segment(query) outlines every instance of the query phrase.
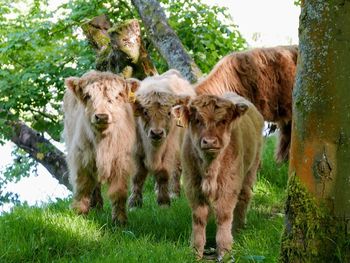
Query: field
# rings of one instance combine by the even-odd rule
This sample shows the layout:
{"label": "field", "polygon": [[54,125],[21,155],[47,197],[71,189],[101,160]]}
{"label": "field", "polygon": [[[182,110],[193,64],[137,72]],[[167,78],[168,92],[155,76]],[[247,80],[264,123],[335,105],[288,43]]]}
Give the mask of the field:
{"label": "field", "polygon": [[[196,262],[195,258],[190,247],[191,219],[190,209],[184,196],[174,201],[170,208],[160,208],[156,205],[156,201],[153,189],[153,180],[149,177],[145,190],[143,208],[128,212],[129,222],[125,228],[116,227],[111,223],[109,203],[105,202],[104,212],[93,211],[86,217],[76,215],[69,210],[70,200],[62,200],[42,208],[22,206],[16,208],[10,213],[0,216],[0,262],[133,262],[137,263],[150,262]],[[279,250],[281,233],[283,228],[285,191],[287,182],[287,165],[279,166],[275,164],[273,156],[275,137],[268,137],[265,142],[262,166],[258,176],[258,181],[254,189],[254,197],[248,217],[248,226],[236,235],[232,253],[236,262],[277,262]],[[215,222],[211,220],[207,228],[207,242],[210,247],[215,243]]]}

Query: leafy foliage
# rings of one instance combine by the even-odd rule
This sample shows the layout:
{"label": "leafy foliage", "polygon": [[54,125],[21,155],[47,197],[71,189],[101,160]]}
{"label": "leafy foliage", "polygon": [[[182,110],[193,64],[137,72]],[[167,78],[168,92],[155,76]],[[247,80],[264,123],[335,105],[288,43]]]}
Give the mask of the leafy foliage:
{"label": "leafy foliage", "polygon": [[195,1],[189,0],[181,0],[177,1],[167,0],[161,0],[165,8],[169,14],[169,24],[174,29],[184,45],[193,57],[196,63],[204,73],[208,73],[218,61],[223,56],[233,51],[241,50],[246,48],[246,42],[239,32],[237,26],[233,24],[232,19],[228,12],[227,8],[216,6],[209,6],[200,0]]}
{"label": "leafy foliage", "polygon": [[25,177],[29,177],[31,175],[37,175],[37,163],[24,152],[24,150],[17,148],[12,151],[13,163],[5,167],[4,172],[0,176],[0,207],[5,203],[11,203],[18,204],[19,202],[17,195],[10,192],[6,191],[6,185],[11,182],[18,182],[21,178]]}

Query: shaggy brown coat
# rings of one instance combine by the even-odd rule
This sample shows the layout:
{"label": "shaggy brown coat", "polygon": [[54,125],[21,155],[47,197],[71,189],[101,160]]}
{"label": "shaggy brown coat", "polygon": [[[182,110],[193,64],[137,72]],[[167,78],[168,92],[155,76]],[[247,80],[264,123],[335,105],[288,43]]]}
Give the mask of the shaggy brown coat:
{"label": "shaggy brown coat", "polygon": [[277,161],[288,160],[291,131],[292,105],[292,91],[295,81],[296,67],[298,52],[297,46],[281,46],[272,48],[258,48],[247,51],[233,53],[221,59],[207,77],[200,81],[196,86],[196,94],[207,94],[220,95],[228,91],[232,91],[252,101],[263,116],[266,121],[277,123],[280,130],[280,136],[279,145],[276,154]]}
{"label": "shaggy brown coat", "polygon": [[67,88],[64,98],[64,134],[67,151],[67,162],[69,169],[69,174],[74,193],[72,207],[76,212],[86,214],[96,200],[92,200],[92,195],[95,188],[99,189],[99,182],[108,182],[108,195],[112,205],[112,219],[122,224],[126,223],[127,218],[126,211],[126,204],[129,176],[133,171],[132,148],[135,142],[135,126],[132,108],[128,102],[128,92],[137,88],[139,82],[135,80],[126,80],[111,73],[91,71],[80,77],[71,77],[65,80]]}
{"label": "shaggy brown coat", "polygon": [[264,123],[263,118],[254,105],[235,93],[227,93],[220,97],[212,95],[201,95],[192,100],[188,105],[175,107],[173,113],[189,126],[185,134],[181,157],[186,195],[189,201],[192,211],[192,243],[199,258],[203,256],[204,247],[206,240],[205,230],[210,209],[211,207],[216,217],[217,226],[216,241],[218,258],[221,259],[226,252],[231,250],[232,242],[232,221],[237,229],[245,224],[247,209],[252,196],[252,187],[256,180],[256,174],[260,161],[262,142],[262,131]]}
{"label": "shaggy brown coat", "polygon": [[132,180],[132,194],[129,200],[129,207],[142,206],[142,191],[145,180],[149,172],[153,173],[155,177],[157,185],[157,201],[159,205],[170,205],[169,182],[172,178],[174,195],[180,195],[180,177],[181,173],[180,166],[180,146],[183,129],[177,126],[171,112],[172,107],[188,96],[195,95],[193,88],[189,83],[181,77],[180,73],[174,70],[171,70],[159,76],[149,77],[142,81],[140,87],[136,93],[136,100],[134,106],[135,113],[137,116],[137,142],[134,155],[137,167],[137,171]]}

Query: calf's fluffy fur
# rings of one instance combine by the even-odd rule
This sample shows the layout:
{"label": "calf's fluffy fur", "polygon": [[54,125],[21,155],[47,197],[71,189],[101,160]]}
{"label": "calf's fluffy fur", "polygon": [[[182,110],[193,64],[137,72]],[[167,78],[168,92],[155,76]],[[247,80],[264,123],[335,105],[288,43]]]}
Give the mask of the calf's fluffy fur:
{"label": "calf's fluffy fur", "polygon": [[157,201],[159,205],[170,205],[170,199],[169,190],[170,178],[172,180],[173,191],[175,195],[180,195],[180,146],[183,130],[177,126],[171,112],[172,107],[179,103],[183,103],[183,100],[195,94],[191,85],[181,77],[180,73],[175,70],[170,70],[159,76],[149,77],[142,81],[140,87],[135,94],[136,100],[134,104],[134,110],[137,117],[137,143],[134,154],[137,168],[136,172],[132,180],[132,194],[129,200],[129,207],[142,206],[142,192],[144,183],[148,173],[150,172],[154,174],[156,180],[157,192]]}
{"label": "calf's fluffy fur", "polygon": [[135,142],[135,126],[132,108],[128,102],[128,93],[138,87],[138,81],[132,79],[126,80],[112,73],[91,71],[80,77],[71,77],[65,80],[67,88],[64,97],[64,134],[67,150],[67,163],[69,168],[70,178],[74,193],[72,207],[76,212],[86,214],[92,205],[96,205],[94,188],[100,200],[99,188],[101,182],[106,182],[108,186],[108,195],[112,205],[112,219],[122,224],[126,223],[127,218],[126,211],[126,204],[129,176],[133,171],[132,148]]}
{"label": "calf's fluffy fur", "polygon": [[256,174],[260,161],[262,142],[262,131],[264,123],[263,118],[254,105],[242,97],[234,93],[227,93],[219,97],[212,95],[201,95],[193,99],[186,105],[177,106],[173,108],[173,114],[182,120],[185,126],[189,125],[185,133],[181,156],[186,196],[189,201],[192,212],[192,243],[199,258],[203,256],[204,246],[206,241],[205,230],[210,209],[211,207],[216,217],[217,229],[216,238],[218,258],[222,258],[225,253],[231,249],[232,243],[232,221],[236,229],[245,224],[247,209],[252,196],[252,188],[256,178]]}
{"label": "calf's fluffy fur", "polygon": [[257,108],[264,117],[266,121],[277,123],[280,130],[279,142],[276,153],[276,160],[280,162],[288,159],[291,135],[292,103],[292,90],[294,85],[296,72],[296,66],[298,54],[298,46],[279,46],[271,48],[256,48],[251,50],[233,53],[228,55],[221,59],[207,77],[203,79],[196,84],[196,94],[205,94],[220,95],[229,91],[234,92],[250,100]]}

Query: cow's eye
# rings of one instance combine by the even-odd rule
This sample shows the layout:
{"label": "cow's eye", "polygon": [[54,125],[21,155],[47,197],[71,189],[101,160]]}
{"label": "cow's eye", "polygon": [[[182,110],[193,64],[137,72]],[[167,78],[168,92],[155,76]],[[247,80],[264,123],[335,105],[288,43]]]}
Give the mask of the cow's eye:
{"label": "cow's eye", "polygon": [[222,125],[226,125],[227,124],[227,120],[225,119],[222,120],[218,122],[220,123],[218,124]]}
{"label": "cow's eye", "polygon": [[91,99],[91,96],[89,94],[85,94],[83,97],[83,101],[86,102]]}
{"label": "cow's eye", "polygon": [[146,118],[148,115],[148,114],[147,110],[144,110],[143,113]]}
{"label": "cow's eye", "polygon": [[112,99],[108,99],[108,103],[112,103]]}
{"label": "cow's eye", "polygon": [[171,115],[171,111],[169,111],[168,114],[169,118]]}

